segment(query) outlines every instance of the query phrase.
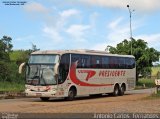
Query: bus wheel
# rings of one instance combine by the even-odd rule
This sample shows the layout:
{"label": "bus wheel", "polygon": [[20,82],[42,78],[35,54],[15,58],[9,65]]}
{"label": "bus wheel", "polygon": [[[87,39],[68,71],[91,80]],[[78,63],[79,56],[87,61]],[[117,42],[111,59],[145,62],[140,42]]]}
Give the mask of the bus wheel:
{"label": "bus wheel", "polygon": [[120,89],[119,94],[120,96],[124,95],[125,89],[125,85],[122,85]]}
{"label": "bus wheel", "polygon": [[76,95],[76,93],[75,89],[71,88],[68,93],[68,97],[65,99],[69,101],[75,100],[74,99]]}
{"label": "bus wheel", "polygon": [[49,97],[41,97],[39,98],[43,101],[48,101],[49,99]]}
{"label": "bus wheel", "polygon": [[113,96],[118,96],[119,92],[119,85],[115,85],[113,93]]}

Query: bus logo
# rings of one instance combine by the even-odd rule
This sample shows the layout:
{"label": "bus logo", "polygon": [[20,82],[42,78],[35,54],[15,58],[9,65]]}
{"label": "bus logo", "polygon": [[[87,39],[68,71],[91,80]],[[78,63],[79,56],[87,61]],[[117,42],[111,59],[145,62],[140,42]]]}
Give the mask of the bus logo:
{"label": "bus logo", "polygon": [[[74,83],[80,86],[98,86],[96,87],[101,86],[111,86],[115,84],[94,84],[86,82],[84,82],[78,79],[76,75],[76,69],[78,61],[75,62],[71,64],[73,65],[71,65],[69,74],[70,78],[72,81]],[[94,71],[93,70],[89,70],[89,72],[88,74],[86,80],[88,77],[88,79],[94,76],[96,74],[92,72]],[[82,72],[85,71],[83,72],[88,72],[87,70],[82,70]],[[93,73],[90,73],[91,72]]]}
{"label": "bus logo", "polygon": [[86,81],[87,81],[96,74],[96,72],[92,70],[78,70],[78,73],[87,73]]}

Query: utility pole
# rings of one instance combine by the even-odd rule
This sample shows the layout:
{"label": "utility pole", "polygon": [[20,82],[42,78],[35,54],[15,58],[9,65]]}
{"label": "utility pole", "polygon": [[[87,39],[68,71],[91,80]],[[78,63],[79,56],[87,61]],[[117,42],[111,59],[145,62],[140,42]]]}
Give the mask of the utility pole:
{"label": "utility pole", "polygon": [[130,33],[131,45],[131,56],[132,54],[132,38],[133,40],[132,33],[132,14],[134,11],[135,10],[131,10],[128,4],[127,7],[129,12],[130,20]]}

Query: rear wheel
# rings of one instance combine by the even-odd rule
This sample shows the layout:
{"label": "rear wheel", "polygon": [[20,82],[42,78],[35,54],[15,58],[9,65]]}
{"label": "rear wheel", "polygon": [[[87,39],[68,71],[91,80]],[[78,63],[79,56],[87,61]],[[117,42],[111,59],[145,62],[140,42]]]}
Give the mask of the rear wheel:
{"label": "rear wheel", "polygon": [[43,101],[48,101],[49,99],[49,97],[41,97],[39,98]]}
{"label": "rear wheel", "polygon": [[124,95],[125,89],[125,85],[122,85],[120,89],[119,94],[120,96]]}
{"label": "rear wheel", "polygon": [[118,96],[119,92],[119,85],[115,85],[113,93],[113,96]]}
{"label": "rear wheel", "polygon": [[71,88],[68,93],[68,97],[66,97],[66,100],[70,101],[74,100],[75,96],[76,96],[76,92],[75,89]]}

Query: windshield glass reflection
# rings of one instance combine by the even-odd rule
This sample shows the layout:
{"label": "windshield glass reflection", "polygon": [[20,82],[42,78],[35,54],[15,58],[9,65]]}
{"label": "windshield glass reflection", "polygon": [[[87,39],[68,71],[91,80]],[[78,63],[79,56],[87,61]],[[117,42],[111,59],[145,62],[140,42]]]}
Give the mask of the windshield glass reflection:
{"label": "windshield glass reflection", "polygon": [[54,65],[29,65],[27,66],[26,77],[26,82],[27,84],[36,85],[52,85],[56,84],[56,79],[54,75]]}

